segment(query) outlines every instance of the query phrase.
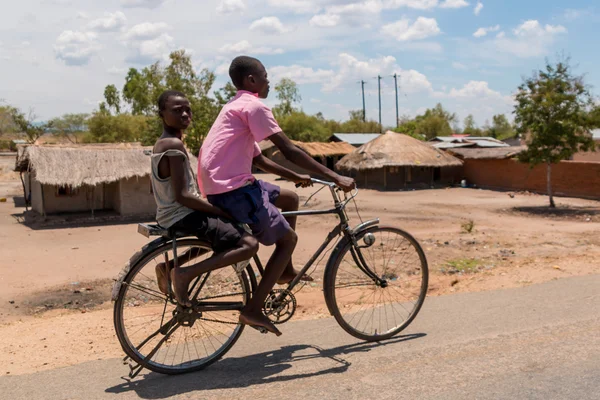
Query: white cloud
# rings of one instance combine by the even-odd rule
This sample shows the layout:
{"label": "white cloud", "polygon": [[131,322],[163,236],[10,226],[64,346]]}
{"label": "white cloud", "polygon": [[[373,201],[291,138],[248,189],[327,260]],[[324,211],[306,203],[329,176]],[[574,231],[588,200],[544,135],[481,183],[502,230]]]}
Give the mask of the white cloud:
{"label": "white cloud", "polygon": [[392,56],[387,56],[374,59],[365,60],[360,60],[353,56],[347,53],[341,53],[336,61],[333,65],[337,68],[332,79],[325,82],[323,89],[325,91],[331,91],[339,89],[348,82],[380,75],[390,75],[397,72],[401,78],[399,84],[403,92],[409,93],[413,93],[421,91],[432,91],[432,86],[426,76],[415,70],[403,70],[396,62],[396,58]]}
{"label": "white cloud", "polygon": [[453,62],[452,65],[453,68],[460,70],[467,70],[468,68],[467,66],[459,62]]}
{"label": "white cloud", "polygon": [[127,68],[121,68],[113,66],[107,70],[108,73],[112,75],[123,75],[127,72]]}
{"label": "white cloud", "polygon": [[500,32],[496,35],[496,38],[504,38],[506,34],[505,33],[504,31]]}
{"label": "white cloud", "polygon": [[269,68],[269,73],[273,80],[276,82],[283,78],[289,78],[295,81],[296,83],[301,84],[324,83],[330,80],[335,76],[335,72],[333,70],[315,69],[308,67],[304,67],[297,65],[292,65],[290,66],[277,66]]}
{"label": "white cloud", "polygon": [[130,28],[124,35],[125,39],[130,40],[145,40],[152,39],[165,32],[169,29],[169,25],[163,22],[153,23],[149,22],[145,22],[136,25]]}
{"label": "white cloud", "polygon": [[485,28],[480,28],[472,35],[477,38],[486,36],[488,33],[493,32],[497,32],[500,30],[500,26],[498,25],[494,26]]}
{"label": "white cloud", "polygon": [[307,0],[269,0],[268,4],[273,7],[284,8],[296,13],[303,13],[318,12],[321,8],[315,1]]}
{"label": "white cloud", "polygon": [[250,31],[259,31],[266,34],[280,34],[284,33],[288,31],[277,17],[272,16],[270,17],[264,17],[258,20],[255,20],[250,26]]}
{"label": "white cloud", "polygon": [[97,31],[102,31],[106,32],[117,31],[121,29],[125,26],[127,20],[125,14],[119,11],[113,13],[106,13],[104,17],[99,18],[92,21],[88,24],[88,28]]}
{"label": "white cloud", "polygon": [[90,59],[97,51],[100,47],[96,40],[98,36],[93,32],[85,32],[66,30],[60,34],[55,43],[54,48],[56,58],[62,60],[68,65],[84,65],[88,63]]}
{"label": "white cloud", "polygon": [[527,20],[512,31],[513,35],[509,37],[505,35],[499,35],[493,40],[497,51],[514,55],[521,58],[538,57],[546,54],[555,41],[557,36],[561,34],[567,33],[567,29],[560,25],[547,25],[543,26],[536,20]]}
{"label": "white cloud", "polygon": [[323,28],[328,27],[334,27],[339,24],[341,19],[339,15],[333,14],[322,14],[313,16],[309,22],[310,25]]}
{"label": "white cloud", "polygon": [[589,9],[566,9],[562,17],[571,22],[581,18],[584,17],[593,15],[593,12]]}
{"label": "white cloud", "polygon": [[243,0],[222,0],[220,4],[217,7],[217,13],[222,14],[231,14],[237,12],[245,11],[247,7]]}
{"label": "white cloud", "polygon": [[484,7],[484,6],[481,1],[478,1],[474,9],[474,13],[477,17],[478,16]]}
{"label": "white cloud", "polygon": [[435,8],[438,4],[438,0],[388,0],[383,2],[384,8],[391,9],[400,8],[404,7],[409,8],[423,10],[427,10]]}
{"label": "white cloud", "polygon": [[438,35],[441,32],[435,19],[431,18],[419,17],[412,25],[410,19],[404,18],[394,23],[383,26],[382,33],[393,37],[399,41],[419,40]]}
{"label": "white cloud", "polygon": [[227,44],[223,46],[219,49],[219,52],[225,54],[254,54],[258,55],[263,54],[282,54],[284,53],[283,49],[279,48],[261,47],[255,47],[250,44],[247,40],[243,40],[233,44]]}
{"label": "white cloud", "polygon": [[470,4],[467,1],[463,0],[446,0],[439,6],[442,8],[454,8],[452,9],[466,7]]}
{"label": "white cloud", "polygon": [[140,63],[147,62],[152,62],[166,59],[169,53],[174,50],[174,39],[168,34],[164,33],[154,38],[141,41],[133,45],[136,51],[136,57],[132,59]]}
{"label": "white cloud", "polygon": [[166,0],[121,0],[121,2],[122,6],[126,7],[135,8],[156,8],[163,4]]}
{"label": "white cloud", "polygon": [[448,94],[448,97],[453,98],[501,98],[503,97],[500,93],[489,88],[488,82],[484,81],[471,81],[466,84],[460,89],[452,88]]}
{"label": "white cloud", "polygon": [[228,75],[229,73],[230,63],[221,63],[215,70],[215,74],[218,75]]}

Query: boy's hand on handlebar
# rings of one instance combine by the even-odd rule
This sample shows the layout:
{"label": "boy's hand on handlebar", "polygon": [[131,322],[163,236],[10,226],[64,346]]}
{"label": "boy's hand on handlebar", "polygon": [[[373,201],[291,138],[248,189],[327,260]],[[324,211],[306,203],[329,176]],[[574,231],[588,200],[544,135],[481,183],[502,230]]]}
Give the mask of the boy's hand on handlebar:
{"label": "boy's hand on handlebar", "polygon": [[313,186],[313,183],[310,176],[308,175],[298,175],[296,179],[294,179],[295,186],[297,187],[301,187],[305,188],[308,187]]}
{"label": "boy's hand on handlebar", "polygon": [[338,175],[339,176],[335,179],[334,183],[341,188],[344,192],[348,192],[354,189],[355,189],[356,185],[354,179],[349,177],[346,177]]}

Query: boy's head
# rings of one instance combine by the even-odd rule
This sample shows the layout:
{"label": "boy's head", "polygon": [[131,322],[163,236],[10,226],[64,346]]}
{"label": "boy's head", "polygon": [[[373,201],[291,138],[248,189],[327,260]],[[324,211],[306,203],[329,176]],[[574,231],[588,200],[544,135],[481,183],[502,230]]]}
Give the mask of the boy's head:
{"label": "boy's head", "polygon": [[161,94],[158,100],[159,115],[162,120],[164,125],[168,127],[180,130],[184,130],[188,128],[192,120],[192,113],[189,100],[186,97],[182,92],[171,90],[167,90]]}
{"label": "boy's head", "polygon": [[231,79],[235,87],[239,90],[246,90],[258,94],[260,98],[267,98],[269,91],[269,82],[265,68],[261,62],[254,58],[246,56],[237,56],[232,62],[230,66],[229,73]]}

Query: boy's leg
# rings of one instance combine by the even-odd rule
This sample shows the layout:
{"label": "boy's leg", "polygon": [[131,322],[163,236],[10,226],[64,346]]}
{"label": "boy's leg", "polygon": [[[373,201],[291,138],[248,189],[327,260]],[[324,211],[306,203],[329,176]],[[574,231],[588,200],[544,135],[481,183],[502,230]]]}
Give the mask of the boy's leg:
{"label": "boy's leg", "polygon": [[193,279],[207,272],[243,261],[247,260],[254,256],[258,250],[258,242],[252,235],[244,234],[234,247],[228,250],[222,252],[216,253],[211,257],[207,259],[188,267],[184,267],[172,268],[171,273],[174,293],[179,303],[185,306],[192,306],[188,296],[188,291],[189,285]]}
{"label": "boy's leg", "polygon": [[[155,268],[159,290],[164,294],[168,294],[168,283],[167,276],[171,271],[175,264],[174,260],[172,259],[168,261],[168,265],[164,262],[157,264]],[[192,260],[197,258],[202,255],[206,254],[208,251],[202,248],[192,248],[187,250],[181,254],[177,258],[177,265],[180,266],[187,262],[188,263]]]}
{"label": "boy's leg", "polygon": [[[299,210],[299,197],[295,192],[285,189],[280,189],[280,193],[274,203],[275,206],[285,212],[291,212]],[[286,284],[292,281],[297,276],[299,272],[294,269],[291,257],[282,274],[277,281],[278,284]],[[295,231],[296,227],[297,217],[285,217],[291,228]],[[312,276],[304,275],[301,280],[308,281],[313,281]]]}
{"label": "boy's leg", "polygon": [[249,302],[243,310],[240,316],[240,322],[250,325],[256,325],[264,327],[271,332],[278,336],[282,334],[263,313],[262,309],[265,301],[289,261],[297,243],[297,234],[290,228],[283,237],[277,240],[275,250],[265,267],[264,273],[257,288]]}

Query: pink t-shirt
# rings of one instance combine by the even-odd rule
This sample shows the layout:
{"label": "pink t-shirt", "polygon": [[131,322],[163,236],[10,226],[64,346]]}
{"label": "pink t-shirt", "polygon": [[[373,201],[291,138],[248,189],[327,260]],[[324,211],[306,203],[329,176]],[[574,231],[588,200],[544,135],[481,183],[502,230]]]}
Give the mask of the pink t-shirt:
{"label": "pink t-shirt", "polygon": [[259,99],[257,95],[247,91],[240,90],[232,100],[224,106],[204,141],[200,152],[198,166],[198,177],[200,190],[204,196],[229,192],[241,187],[255,179],[252,174],[252,160],[261,153],[258,143],[272,135],[282,131],[275,119],[270,108],[263,104]]}

